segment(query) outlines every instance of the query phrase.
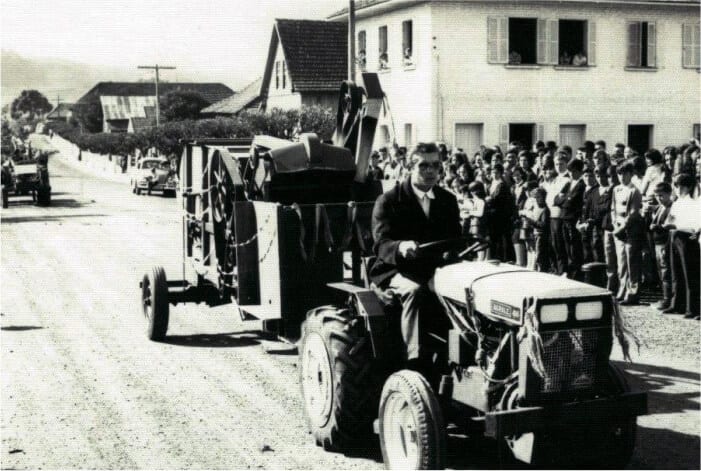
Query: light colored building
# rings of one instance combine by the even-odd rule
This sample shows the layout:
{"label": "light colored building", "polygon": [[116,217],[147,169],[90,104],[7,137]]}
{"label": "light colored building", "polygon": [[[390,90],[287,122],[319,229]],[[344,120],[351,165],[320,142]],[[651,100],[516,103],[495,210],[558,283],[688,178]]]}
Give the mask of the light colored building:
{"label": "light colored building", "polygon": [[297,109],[304,105],[321,105],[335,110],[338,105],[338,98],[341,82],[347,78],[347,27],[346,23],[310,20],[275,19],[267,60],[260,93],[265,109],[279,108],[284,110]]}
{"label": "light colored building", "polygon": [[[605,139],[610,147],[622,141],[640,150],[684,143],[699,130],[699,0],[567,0],[535,1],[463,0],[445,1],[369,0],[356,4],[356,50],[366,52],[364,59],[367,71],[377,71],[390,104],[394,125],[387,115],[381,122],[376,144],[381,145],[395,138],[401,146],[420,141],[443,141],[472,153],[481,145],[505,144],[516,139],[529,146],[537,140],[551,140],[577,147],[585,140]],[[347,13],[342,11],[328,17],[334,21],[347,21]]]}

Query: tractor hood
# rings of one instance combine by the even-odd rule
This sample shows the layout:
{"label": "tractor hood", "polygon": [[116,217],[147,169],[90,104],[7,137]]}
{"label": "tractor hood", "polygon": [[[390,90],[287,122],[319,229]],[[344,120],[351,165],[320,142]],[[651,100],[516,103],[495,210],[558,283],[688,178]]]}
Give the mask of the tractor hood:
{"label": "tractor hood", "polygon": [[504,263],[497,264],[488,262],[463,262],[437,269],[433,279],[434,289],[438,295],[463,304],[466,302],[466,289],[471,288],[474,294],[474,309],[487,315],[494,309],[511,309],[521,311],[527,298],[552,299],[599,296],[611,296],[606,289],[553,275],[534,271]]}

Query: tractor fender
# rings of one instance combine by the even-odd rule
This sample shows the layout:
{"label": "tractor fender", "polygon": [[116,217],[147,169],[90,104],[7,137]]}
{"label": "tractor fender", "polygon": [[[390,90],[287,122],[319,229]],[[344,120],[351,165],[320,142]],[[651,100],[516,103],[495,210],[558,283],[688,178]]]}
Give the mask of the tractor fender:
{"label": "tractor fender", "polygon": [[358,287],[349,283],[340,282],[342,283],[329,283],[328,286],[334,289],[348,293],[350,296],[350,303],[355,309],[356,314],[363,319],[371,341],[374,359],[383,359],[388,358],[387,343],[388,325],[385,306],[376,293],[371,289]]}

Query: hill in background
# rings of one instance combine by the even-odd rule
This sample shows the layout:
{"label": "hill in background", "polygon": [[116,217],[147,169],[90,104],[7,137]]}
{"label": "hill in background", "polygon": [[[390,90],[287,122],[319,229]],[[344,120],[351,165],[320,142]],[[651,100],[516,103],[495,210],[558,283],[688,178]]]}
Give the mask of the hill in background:
{"label": "hill in background", "polygon": [[[3,106],[9,103],[25,89],[36,89],[45,95],[54,106],[58,94],[63,102],[74,102],[100,81],[132,81],[149,80],[152,75],[135,68],[125,68],[86,64],[59,59],[24,57],[12,51],[2,49],[1,55],[1,67],[0,90]],[[165,81],[202,82],[222,82],[236,91],[245,84],[248,77],[237,77],[228,70],[218,70],[198,71],[178,68],[180,70],[164,74]],[[261,61],[261,71],[264,65]]]}

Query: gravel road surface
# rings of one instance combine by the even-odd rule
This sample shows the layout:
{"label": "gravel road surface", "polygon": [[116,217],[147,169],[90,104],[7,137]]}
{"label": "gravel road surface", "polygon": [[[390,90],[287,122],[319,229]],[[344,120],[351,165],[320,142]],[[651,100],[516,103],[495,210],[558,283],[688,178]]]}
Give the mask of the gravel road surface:
{"label": "gravel road surface", "polygon": [[[138,284],[143,273],[154,265],[163,265],[172,278],[182,272],[180,211],[176,199],[133,195],[126,185],[107,181],[67,166],[60,155],[50,157],[53,205],[47,208],[34,206],[29,198],[11,198],[10,207],[2,212],[0,373],[2,381],[2,444],[0,462],[3,469],[90,468],[228,469],[232,468],[371,469],[383,467],[376,447],[355,457],[325,452],[314,444],[304,418],[298,383],[296,354],[289,345],[260,338],[230,307],[172,306],[168,341],[160,344],[146,340],[146,322],[140,310]],[[662,316],[647,307],[624,311],[646,344],[634,364],[622,364],[638,387],[648,390],[651,415],[639,419],[638,445],[630,468],[662,469],[667,468],[699,469],[699,323],[674,316]],[[495,467],[491,450],[481,450],[458,436],[450,439],[451,468]],[[33,146],[45,145],[45,137],[35,137]]]}

